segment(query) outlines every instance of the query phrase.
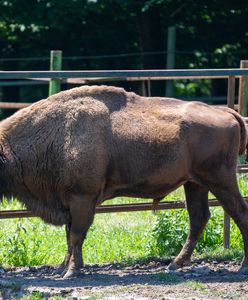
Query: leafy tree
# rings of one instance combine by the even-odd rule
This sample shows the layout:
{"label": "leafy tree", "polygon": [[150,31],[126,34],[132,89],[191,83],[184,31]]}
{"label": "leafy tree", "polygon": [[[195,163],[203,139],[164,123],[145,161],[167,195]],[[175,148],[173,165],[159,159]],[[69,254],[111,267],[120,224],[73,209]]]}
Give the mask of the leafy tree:
{"label": "leafy tree", "polygon": [[[0,0],[0,64],[0,68],[7,70],[14,69],[43,70],[48,69],[49,59],[49,50],[54,49],[62,49],[64,57],[80,55],[81,59],[63,59],[63,69],[132,69],[141,68],[154,69],[166,67],[166,50],[167,28],[172,25],[177,26],[176,63],[176,68],[203,68],[226,67],[238,67],[240,60],[245,58],[248,46],[248,34],[247,25],[248,1],[212,0],[207,1],[179,0],[73,0],[69,1],[61,0]],[[13,89],[4,88],[3,98],[7,100],[18,100],[18,88]],[[158,84],[153,83],[153,94],[164,94],[164,83]],[[24,60],[14,61],[3,61],[1,58],[14,58],[17,57],[24,58]],[[125,54],[134,53],[129,56],[107,57],[119,53]],[[41,59],[27,61],[28,57],[44,57]],[[35,95],[37,89],[31,88],[27,93]],[[208,85],[203,84],[199,93],[203,92]],[[184,91],[187,95],[188,90],[186,81]],[[211,92],[216,93],[216,89],[214,84]],[[218,90],[223,91],[219,88],[220,83],[218,80]],[[143,54],[134,55],[139,52]],[[90,56],[100,56],[95,58]],[[223,89],[227,88],[223,84]]]}

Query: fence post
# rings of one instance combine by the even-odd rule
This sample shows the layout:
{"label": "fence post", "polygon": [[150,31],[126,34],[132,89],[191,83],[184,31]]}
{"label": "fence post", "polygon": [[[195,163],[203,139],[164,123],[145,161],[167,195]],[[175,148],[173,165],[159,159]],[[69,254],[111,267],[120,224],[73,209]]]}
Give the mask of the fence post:
{"label": "fence post", "polygon": [[[53,71],[57,71],[61,70],[62,66],[62,51],[58,50],[52,50],[50,53],[50,70]],[[57,93],[60,91],[61,85],[60,79],[51,79],[49,83],[49,96]]]}
{"label": "fence post", "polygon": [[[240,77],[239,88],[239,97],[238,101],[239,101],[238,105],[239,109],[239,112],[242,116],[247,117],[248,113],[248,76],[242,76]],[[248,68],[248,61],[246,60],[242,60],[240,64],[240,68]]]}
{"label": "fence post", "polygon": [[229,247],[230,249],[230,217],[224,210],[224,248],[228,249]]}
{"label": "fence post", "polygon": [[[169,69],[174,69],[175,67],[175,57],[176,39],[176,27],[174,26],[172,26],[168,28],[167,48],[167,57],[166,68]],[[166,80],[166,96],[169,97],[173,96],[173,81],[171,80]]]}
{"label": "fence post", "polygon": [[[235,105],[235,76],[229,76],[228,79],[228,88],[227,99],[227,103],[228,107],[234,109]],[[230,217],[224,210],[224,248],[229,248],[230,246]]]}
{"label": "fence post", "polygon": [[235,76],[229,76],[228,79],[228,89],[227,100],[227,104],[229,108],[235,109]]}

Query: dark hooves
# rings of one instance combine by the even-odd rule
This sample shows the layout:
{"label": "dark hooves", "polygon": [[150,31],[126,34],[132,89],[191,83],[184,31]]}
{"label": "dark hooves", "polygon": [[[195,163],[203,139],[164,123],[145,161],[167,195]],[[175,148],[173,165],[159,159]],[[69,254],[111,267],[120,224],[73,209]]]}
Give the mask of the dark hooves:
{"label": "dark hooves", "polygon": [[248,275],[248,266],[243,266],[241,267],[240,267],[239,271],[238,269],[239,274],[246,275]]}
{"label": "dark hooves", "polygon": [[81,274],[79,269],[67,269],[69,270],[65,270],[61,275],[63,279],[70,279],[79,277],[80,275]]}

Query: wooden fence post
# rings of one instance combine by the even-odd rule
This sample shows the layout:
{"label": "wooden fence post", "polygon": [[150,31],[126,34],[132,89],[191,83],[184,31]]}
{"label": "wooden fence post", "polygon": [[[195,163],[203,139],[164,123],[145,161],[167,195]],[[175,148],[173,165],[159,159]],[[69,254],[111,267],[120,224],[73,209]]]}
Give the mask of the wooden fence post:
{"label": "wooden fence post", "polygon": [[224,248],[228,249],[229,247],[230,249],[230,217],[225,211],[224,214]]}
{"label": "wooden fence post", "polygon": [[[239,109],[239,112],[242,116],[247,117],[248,115],[248,76],[242,76],[240,77],[239,88],[239,97],[238,101],[239,101],[238,105]],[[248,61],[246,60],[242,60],[240,64],[240,68],[248,68]]]}
{"label": "wooden fence post", "polygon": [[229,76],[228,79],[228,87],[227,100],[227,104],[229,108],[235,109],[235,76]]}
{"label": "wooden fence post", "polygon": [[[62,51],[58,50],[52,50],[50,53],[50,71],[57,71],[61,70],[62,66]],[[60,79],[51,79],[49,83],[49,96],[55,94],[59,92],[61,88],[61,84]]]}
{"label": "wooden fence post", "polygon": [[[168,28],[167,48],[167,57],[166,68],[169,69],[174,69],[175,67],[175,57],[176,39],[176,27],[174,26],[172,26]],[[173,81],[171,80],[166,80],[166,96],[168,97],[172,97],[174,93],[173,92]]]}
{"label": "wooden fence post", "polygon": [[[230,108],[234,109],[235,105],[235,76],[229,76],[228,79],[228,87],[227,100],[227,104]],[[225,211],[224,213],[224,248],[229,248],[230,246],[230,217]]]}

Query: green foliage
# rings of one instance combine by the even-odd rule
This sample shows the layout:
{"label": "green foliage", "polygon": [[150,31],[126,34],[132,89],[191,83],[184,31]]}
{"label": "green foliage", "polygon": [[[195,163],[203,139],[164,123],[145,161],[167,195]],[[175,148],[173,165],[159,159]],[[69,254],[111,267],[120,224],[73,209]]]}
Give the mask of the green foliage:
{"label": "green foliage", "polygon": [[238,178],[238,182],[239,188],[241,192],[241,194],[245,196],[245,195],[248,196],[248,174],[240,174]]}
{"label": "green foliage", "polygon": [[[152,233],[152,239],[148,246],[149,252],[152,255],[165,256],[173,256],[178,254],[182,247],[187,237],[189,229],[189,222],[188,215],[186,210],[171,210],[169,211],[161,212],[158,216],[157,220],[154,225]],[[200,253],[208,248],[216,248],[223,243],[223,238],[222,234],[223,230],[223,213],[220,208],[216,208],[211,210],[212,216],[200,238],[198,242],[196,247],[196,251]]]}
{"label": "green foliage", "polygon": [[[27,6],[27,0],[6,0],[0,2],[1,17],[0,22],[0,58],[25,58],[19,61],[0,61],[1,69],[17,69],[21,70],[48,69],[49,49],[59,49],[63,51],[64,56],[74,56],[74,58],[64,59],[64,69],[161,69],[166,68],[166,43],[168,27],[173,25],[177,26],[176,57],[176,68],[201,68],[224,67],[237,67],[246,54],[247,45],[247,17],[248,7],[245,1],[236,2],[228,1],[209,1],[203,4],[200,0],[195,2],[180,0],[175,1],[167,0],[126,1],[120,0],[116,1],[102,0],[75,1],[55,0],[29,1]],[[205,94],[206,85],[200,83],[196,88],[196,84],[183,83],[184,87],[179,84],[176,89],[186,92],[183,96],[191,97],[194,92]],[[42,87],[31,87],[28,91],[23,88],[22,94],[31,100],[31,95],[37,94],[37,89],[42,90]],[[164,83],[160,88],[160,95],[164,95]],[[28,57],[35,57],[36,59],[29,62]],[[124,55],[120,56],[108,57],[119,53]],[[211,89],[208,85],[207,94],[211,93]],[[152,82],[152,93],[156,84]],[[102,56],[94,59],[94,55]],[[125,83],[129,88],[131,84]],[[226,92],[226,87],[221,89]],[[20,7],[26,8],[20,11]]]}
{"label": "green foliage", "polygon": [[[65,240],[63,228],[57,228],[46,224],[38,218],[29,218],[27,219],[17,219],[1,220],[0,237],[0,262],[5,265],[24,266],[28,265],[31,266],[39,265],[47,263],[57,263],[61,262],[63,256],[62,251],[65,251]],[[20,209],[24,207],[15,199],[9,202],[3,199],[0,209]]]}
{"label": "green foliage", "polygon": [[[237,260],[241,261],[243,257],[243,246],[240,248],[234,248],[233,244],[231,242],[231,246],[229,249],[225,249],[224,250],[223,245],[218,246],[213,249],[208,247],[208,248],[200,253],[195,253],[195,257],[199,259],[213,259],[219,261]],[[233,238],[239,238],[237,236]]]}
{"label": "green foliage", "polygon": [[101,263],[111,261],[125,262],[130,263],[140,258],[147,256],[146,249],[146,245],[151,237],[150,235],[151,231],[149,226],[146,224],[153,223],[156,217],[148,212],[138,212],[131,215],[127,213],[119,213],[118,216],[114,215],[104,216],[97,216],[95,221],[88,234],[83,251],[85,260],[90,263],[98,262]]}
{"label": "green foliage", "polygon": [[[146,246],[150,237],[150,228],[147,224],[152,224],[156,217],[149,212],[139,212],[131,214],[125,213],[96,215],[94,223],[90,229],[83,249],[84,259],[86,263],[100,263],[113,261],[126,262],[130,263],[143,257],[147,257]],[[65,232],[65,228],[56,227],[46,224],[38,218],[31,218],[27,219],[19,219],[1,220],[0,233],[0,261],[2,265],[16,266],[27,265],[58,264],[62,261],[66,251]],[[20,204],[15,200],[8,204],[6,200],[3,200],[3,205],[0,209],[15,209],[20,208]],[[132,200],[126,199],[118,199],[119,202],[129,202]]]}
{"label": "green foliage", "polygon": [[[6,258],[6,263],[9,265],[21,266],[30,265],[35,265],[46,262],[47,253],[40,253],[40,249],[42,245],[42,240],[34,236],[32,236],[32,232],[37,232],[38,227],[41,225],[37,223],[32,224],[32,228],[29,226],[24,226],[20,220],[16,224],[16,228],[14,232],[10,233],[6,236],[3,243],[3,247],[5,247],[10,250],[8,250],[8,255]],[[29,237],[27,234],[27,229],[29,232]],[[31,249],[31,255],[29,254]],[[31,240],[30,237],[30,232],[31,234]],[[32,254],[36,253],[36,255]]]}
{"label": "green foliage", "polygon": [[177,254],[180,250],[183,244],[186,239],[188,230],[188,225],[187,214],[185,210],[169,210],[171,211],[162,212],[158,214],[157,220],[153,227],[152,234],[153,239],[151,241],[148,246],[149,251],[152,256],[162,256],[169,255],[169,256]]}
{"label": "green foliage", "polygon": [[175,81],[175,96],[179,98],[186,96],[191,98],[188,100],[195,100],[195,99],[191,97],[199,97],[203,95],[206,96],[210,96],[211,82],[210,80],[200,80],[196,81],[188,80],[179,80]]}
{"label": "green foliage", "polygon": [[218,247],[223,244],[223,210],[220,208],[212,208],[211,211],[211,217],[197,244],[196,249],[196,251],[200,253],[207,250],[209,248],[214,249]]}
{"label": "green foliage", "polygon": [[[175,1],[167,0],[128,1],[119,0],[115,1],[103,0],[72,1],[58,0],[29,1],[28,6],[26,0],[8,0],[0,2],[0,70],[47,70],[49,66],[49,51],[53,49],[63,50],[63,70],[138,69],[166,69],[166,46],[168,26],[176,26],[176,43],[175,68],[179,69],[194,68],[203,68],[238,67],[241,59],[244,59],[247,51],[247,18],[248,6],[243,3],[234,3],[223,1],[204,3],[195,1],[193,5],[188,1],[179,0]],[[219,80],[174,80],[175,89],[174,96],[179,98],[200,100],[210,103],[225,103],[225,97],[216,100],[215,96],[225,96],[227,89],[227,81],[223,79]],[[3,87],[0,91],[0,101],[33,102],[47,97],[47,86],[43,85],[27,86]],[[165,92],[164,82],[151,81],[151,96],[164,96]],[[115,81],[109,84],[119,85],[139,93],[143,90],[140,82],[121,82]],[[0,113],[0,119],[8,116],[11,112],[3,109]],[[62,89],[70,86],[62,84]],[[18,9],[25,6],[24,10]]]}
{"label": "green foliage", "polygon": [[38,300],[45,299],[45,297],[41,292],[35,291],[33,292],[28,295],[23,296],[22,299],[34,300]]}
{"label": "green foliage", "polygon": [[153,278],[156,280],[168,283],[168,282],[172,282],[174,283],[178,282],[178,284],[181,280],[181,278],[177,275],[179,274],[171,273],[159,272],[161,273],[157,273],[153,275]]}
{"label": "green foliage", "polygon": [[195,290],[203,290],[208,288],[207,284],[197,281],[193,280],[189,280],[186,282],[187,286],[188,286]]}

